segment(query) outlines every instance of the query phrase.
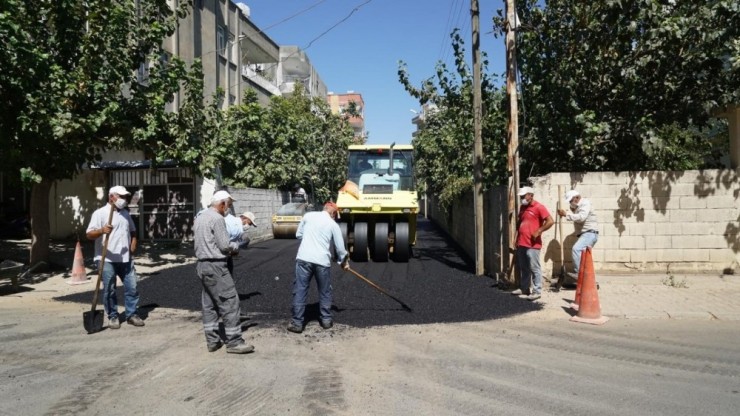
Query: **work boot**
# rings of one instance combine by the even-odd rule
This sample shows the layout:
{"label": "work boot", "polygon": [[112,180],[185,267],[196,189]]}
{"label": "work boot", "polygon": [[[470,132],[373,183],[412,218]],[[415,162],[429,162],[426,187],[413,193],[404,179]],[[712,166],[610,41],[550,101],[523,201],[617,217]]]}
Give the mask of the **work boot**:
{"label": "work boot", "polygon": [[133,326],[142,327],[145,325],[144,321],[139,317],[137,315],[133,315],[127,319],[127,323],[133,325]]}
{"label": "work boot", "polygon": [[333,326],[333,321],[321,321],[320,324],[321,327],[326,330],[332,328]]}
{"label": "work boot", "polygon": [[541,294],[539,293],[534,292],[525,298],[528,300],[533,301],[541,298]]}
{"label": "work boot", "polygon": [[517,296],[522,295],[524,294],[522,290],[521,289],[517,289],[513,291],[512,290],[511,295]]}
{"label": "work boot", "polygon": [[219,341],[216,343],[207,345],[207,348],[209,352],[214,352],[218,350],[223,346],[223,342]]}
{"label": "work boot", "polygon": [[293,323],[292,323],[288,325],[287,330],[290,332],[294,333],[299,334],[303,332],[303,328],[300,326],[296,325]]}
{"label": "work boot", "polygon": [[254,347],[245,343],[243,343],[235,346],[233,346],[227,347],[226,351],[227,353],[240,354],[246,354],[251,353],[254,351]]}
{"label": "work boot", "polygon": [[120,323],[117,316],[112,318],[109,318],[109,323],[108,328],[113,329],[119,329],[120,327]]}

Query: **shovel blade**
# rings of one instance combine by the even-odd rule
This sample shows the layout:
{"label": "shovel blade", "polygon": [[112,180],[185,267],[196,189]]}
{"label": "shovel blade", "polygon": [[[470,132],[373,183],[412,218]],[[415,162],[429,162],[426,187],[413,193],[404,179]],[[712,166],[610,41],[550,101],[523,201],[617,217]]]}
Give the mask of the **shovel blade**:
{"label": "shovel blade", "polygon": [[90,334],[101,331],[103,326],[104,314],[102,310],[94,310],[94,311],[83,312],[83,323],[84,327],[88,334]]}

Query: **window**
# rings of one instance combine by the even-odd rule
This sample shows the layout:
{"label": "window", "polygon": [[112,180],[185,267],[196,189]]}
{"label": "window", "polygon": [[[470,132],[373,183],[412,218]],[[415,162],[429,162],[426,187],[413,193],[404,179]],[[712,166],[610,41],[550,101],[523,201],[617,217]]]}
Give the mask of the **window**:
{"label": "window", "polygon": [[225,56],[226,44],[225,29],[222,25],[217,28],[217,49],[219,54],[223,56]]}
{"label": "window", "polygon": [[149,76],[150,70],[150,66],[148,62],[145,62],[140,64],[139,68],[137,71],[137,80],[140,84],[145,85],[149,84],[148,83]]}

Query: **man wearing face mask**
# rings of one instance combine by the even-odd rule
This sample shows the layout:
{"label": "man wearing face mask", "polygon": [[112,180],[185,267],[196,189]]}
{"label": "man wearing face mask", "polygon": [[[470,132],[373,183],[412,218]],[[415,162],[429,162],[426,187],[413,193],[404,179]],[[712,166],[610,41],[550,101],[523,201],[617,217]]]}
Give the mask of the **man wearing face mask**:
{"label": "man wearing face mask", "polygon": [[[227,353],[244,354],[254,352],[254,347],[247,344],[242,337],[242,331],[240,323],[240,304],[232,275],[227,264],[230,256],[238,252],[239,243],[230,241],[224,218],[233,200],[229,193],[222,190],[213,194],[210,206],[197,217],[194,224],[194,247],[197,260],[196,271],[202,285],[202,316],[208,352],[215,352],[225,344]],[[219,316],[223,322],[226,339],[222,340],[219,333]]]}
{"label": "man wearing face mask", "polygon": [[[144,326],[144,321],[136,314],[139,297],[137,290],[137,277],[133,264],[133,254],[137,249],[136,227],[126,208],[128,203],[125,197],[131,194],[122,186],[115,186],[109,189],[109,203],[94,212],[86,232],[87,239],[95,240],[95,260],[99,267],[103,267],[102,279],[103,283],[102,302],[109,320],[109,329],[120,329],[116,290],[116,276],[120,277],[124,286],[125,310],[126,321],[130,324],[137,327]],[[104,264],[100,265],[104,235],[108,234],[108,245]],[[114,210],[111,224],[107,224],[111,209]]]}
{"label": "man wearing face mask", "polygon": [[572,255],[574,266],[574,273],[569,275],[570,278],[577,280],[580,264],[582,254],[587,247],[593,248],[598,240],[598,225],[596,215],[592,208],[590,200],[581,197],[580,193],[575,190],[571,190],[565,193],[565,199],[569,204],[571,213],[567,213],[562,209],[558,210],[558,214],[561,218],[564,217],[569,221],[573,221],[575,229],[578,239],[572,248]]}
{"label": "man wearing face mask", "polygon": [[532,301],[541,298],[542,282],[542,275],[540,263],[540,251],[542,247],[541,234],[553,226],[554,222],[549,212],[545,206],[534,200],[534,190],[530,187],[522,187],[517,194],[522,197],[518,220],[517,250],[516,254],[517,264],[520,271],[520,288],[511,293],[518,296]]}

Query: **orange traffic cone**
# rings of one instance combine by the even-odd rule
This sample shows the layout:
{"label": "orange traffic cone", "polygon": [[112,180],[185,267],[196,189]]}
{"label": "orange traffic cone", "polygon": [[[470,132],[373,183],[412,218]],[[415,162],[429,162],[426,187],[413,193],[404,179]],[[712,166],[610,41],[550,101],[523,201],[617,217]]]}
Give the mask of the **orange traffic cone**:
{"label": "orange traffic cone", "polygon": [[72,270],[71,277],[66,283],[73,285],[88,283],[89,281],[86,275],[86,270],[84,266],[84,260],[81,248],[80,242],[78,241],[76,246]]}
{"label": "orange traffic cone", "polygon": [[578,311],[580,306],[584,275],[585,263],[586,255],[581,255],[581,261],[579,266],[579,270],[574,301],[570,306],[574,310]]}
{"label": "orange traffic cone", "polygon": [[[600,325],[608,321],[608,318],[601,315],[600,304],[596,284],[591,249],[587,248],[583,254],[580,273],[582,273],[583,278],[579,285],[581,288],[581,293],[579,301],[579,306],[577,315],[570,318],[570,321]],[[581,277],[579,273],[579,281]]]}

